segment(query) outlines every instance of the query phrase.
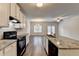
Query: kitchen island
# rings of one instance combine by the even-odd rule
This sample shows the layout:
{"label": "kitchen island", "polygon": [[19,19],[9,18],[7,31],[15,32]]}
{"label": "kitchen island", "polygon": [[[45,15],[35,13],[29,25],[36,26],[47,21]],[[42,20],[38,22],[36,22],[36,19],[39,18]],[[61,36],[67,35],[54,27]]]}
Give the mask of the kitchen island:
{"label": "kitchen island", "polygon": [[[50,49],[51,51],[52,49],[51,53],[52,52],[51,54],[50,51],[48,53],[48,55],[52,55],[53,56],[54,55],[55,56],[59,55],[57,56],[79,56],[79,41],[75,40],[65,37],[60,36],[58,39],[57,39],[53,37],[47,36],[48,41],[49,45],[51,45],[48,50]],[[53,53],[53,51],[54,51],[54,52]]]}

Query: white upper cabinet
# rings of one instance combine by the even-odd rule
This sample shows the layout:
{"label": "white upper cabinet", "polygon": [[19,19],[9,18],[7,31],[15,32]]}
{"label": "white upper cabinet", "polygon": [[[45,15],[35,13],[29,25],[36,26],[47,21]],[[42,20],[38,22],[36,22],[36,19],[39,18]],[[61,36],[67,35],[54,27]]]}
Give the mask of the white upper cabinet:
{"label": "white upper cabinet", "polygon": [[19,5],[15,3],[0,3],[0,27],[7,26],[8,26],[9,22],[9,16],[11,16],[17,19],[22,23],[24,22],[24,15],[20,9]]}
{"label": "white upper cabinet", "polygon": [[14,17],[19,20],[20,18],[20,7],[15,3],[11,3],[11,16]]}
{"label": "white upper cabinet", "polygon": [[24,18],[24,16],[22,12],[20,10],[20,20],[23,24]]}
{"label": "white upper cabinet", "polygon": [[18,5],[15,3],[11,3],[11,16],[15,17],[17,19],[21,22],[24,22],[24,15],[20,9],[19,5]]}
{"label": "white upper cabinet", "polygon": [[3,26],[8,26],[9,21],[10,9],[10,4],[8,3],[0,3],[0,24],[1,28]]}
{"label": "white upper cabinet", "polygon": [[20,8],[16,3],[16,17],[19,21],[20,19]]}
{"label": "white upper cabinet", "polygon": [[10,7],[11,5],[11,16],[16,18],[16,3],[11,3]]}

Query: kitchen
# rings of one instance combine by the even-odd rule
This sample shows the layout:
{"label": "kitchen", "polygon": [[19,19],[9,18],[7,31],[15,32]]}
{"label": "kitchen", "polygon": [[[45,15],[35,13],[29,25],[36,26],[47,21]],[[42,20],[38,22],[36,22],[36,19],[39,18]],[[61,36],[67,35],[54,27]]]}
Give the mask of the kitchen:
{"label": "kitchen", "polygon": [[[0,38],[1,40],[0,40],[0,56],[29,56],[28,54],[30,54],[30,56],[36,56],[37,54],[38,56],[72,56],[73,55],[73,56],[78,56],[79,55],[79,40],[78,39],[79,39],[79,36],[78,36],[79,35],[79,27],[78,26],[79,25],[78,22],[79,22],[78,18],[79,19],[79,17],[78,17],[79,15],[78,16],[79,4],[70,4],[70,3],[67,4],[64,3],[63,5],[61,2],[60,4],[53,4],[52,2],[50,5],[48,2],[47,4],[43,4],[43,3],[32,4],[32,3],[0,3]],[[36,42],[34,44],[38,46],[38,48],[34,48],[33,46],[30,47],[29,49],[28,46],[32,45],[31,41],[32,41],[31,37],[33,38],[34,36],[36,36],[35,41],[33,40],[33,42]],[[44,53],[45,55],[42,54],[42,50],[40,49],[41,47],[40,47],[40,42],[42,45],[41,45],[44,50]],[[30,51],[31,49],[33,50],[32,52],[33,52],[32,55],[30,53],[31,51]],[[37,49],[37,52],[33,52],[34,51],[34,49]],[[42,37],[42,40],[40,41],[41,38],[40,37]],[[34,53],[37,53],[35,55],[33,55]],[[40,55],[38,51],[40,51]],[[34,49],[31,48],[33,47]],[[43,5],[45,6],[43,7]],[[39,36],[41,36],[39,37]],[[28,53],[26,54],[26,53]],[[54,6],[53,6],[54,5]],[[72,10],[73,9],[73,10]],[[40,39],[39,38],[40,38]],[[38,42],[39,41],[39,42]],[[37,44],[38,44],[38,45]],[[29,52],[28,52],[29,51]]]}

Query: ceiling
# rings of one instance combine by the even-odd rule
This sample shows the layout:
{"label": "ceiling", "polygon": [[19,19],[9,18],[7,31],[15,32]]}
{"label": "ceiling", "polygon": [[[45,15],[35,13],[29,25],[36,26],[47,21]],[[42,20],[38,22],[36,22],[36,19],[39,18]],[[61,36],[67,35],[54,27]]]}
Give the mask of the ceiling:
{"label": "ceiling", "polygon": [[48,21],[49,19],[52,20],[52,18],[59,17],[60,16],[67,17],[65,16],[78,15],[79,13],[79,3],[46,3],[48,4],[45,3],[43,7],[40,8],[36,7],[37,6],[33,3],[20,3],[20,5],[24,11],[25,15],[26,13],[27,18],[31,19],[38,18],[46,18]]}

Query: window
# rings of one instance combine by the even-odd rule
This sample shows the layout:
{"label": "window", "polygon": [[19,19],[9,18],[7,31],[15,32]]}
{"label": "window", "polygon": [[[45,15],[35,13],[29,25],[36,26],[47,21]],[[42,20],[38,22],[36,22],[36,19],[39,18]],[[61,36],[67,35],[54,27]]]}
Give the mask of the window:
{"label": "window", "polygon": [[50,25],[48,27],[48,34],[50,35],[52,30],[50,29],[52,29]]}
{"label": "window", "polygon": [[34,27],[34,32],[42,32],[42,25],[38,24],[35,24]]}
{"label": "window", "polygon": [[48,26],[48,33],[46,34],[51,35],[51,34],[54,35],[55,33],[55,26],[49,25]]}
{"label": "window", "polygon": [[52,26],[52,35],[55,35],[55,26]]}

